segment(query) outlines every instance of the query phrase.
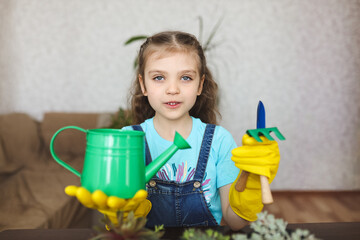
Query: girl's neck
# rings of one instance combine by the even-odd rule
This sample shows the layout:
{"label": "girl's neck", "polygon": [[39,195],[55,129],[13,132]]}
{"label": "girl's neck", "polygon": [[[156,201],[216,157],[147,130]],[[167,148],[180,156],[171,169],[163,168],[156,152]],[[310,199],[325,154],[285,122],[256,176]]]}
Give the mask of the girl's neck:
{"label": "girl's neck", "polygon": [[175,131],[179,133],[184,139],[187,139],[191,132],[192,128],[192,120],[191,116],[177,120],[170,120],[155,116],[153,120],[154,126],[154,127],[157,132],[160,136],[166,140],[173,142],[175,134]]}

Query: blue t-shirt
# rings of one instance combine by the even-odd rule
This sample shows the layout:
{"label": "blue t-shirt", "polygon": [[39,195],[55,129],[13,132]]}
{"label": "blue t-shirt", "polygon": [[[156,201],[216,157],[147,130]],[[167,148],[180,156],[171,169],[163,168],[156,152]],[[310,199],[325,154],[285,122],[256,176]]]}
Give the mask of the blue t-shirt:
{"label": "blue t-shirt", "polygon": [[[220,224],[222,214],[219,190],[220,187],[232,183],[236,178],[239,172],[231,159],[231,150],[237,147],[232,135],[224,128],[220,126],[216,126],[212,143],[210,153],[202,186],[204,191],[204,195],[208,206],[216,221]],[[160,170],[157,174],[157,177],[163,180],[182,182],[191,181],[194,175],[206,125],[200,119],[192,118],[193,126],[190,134],[186,141],[190,144],[191,148],[177,151],[173,156]],[[170,146],[173,143],[164,139],[156,131],[153,124],[153,117],[140,124],[145,133],[152,159],[156,158]],[[133,128],[129,127],[123,127],[128,130]]]}

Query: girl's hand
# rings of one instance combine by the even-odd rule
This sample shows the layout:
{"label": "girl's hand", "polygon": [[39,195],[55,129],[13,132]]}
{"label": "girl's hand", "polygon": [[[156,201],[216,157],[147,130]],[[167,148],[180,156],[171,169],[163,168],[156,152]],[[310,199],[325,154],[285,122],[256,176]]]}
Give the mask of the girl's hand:
{"label": "girl's hand", "polygon": [[[259,175],[265,176],[269,178],[269,183],[271,183],[275,177],[278,169],[280,158],[280,154],[277,142],[275,141],[271,141],[261,135],[262,142],[258,142],[253,138],[246,134],[243,137],[242,142],[243,146],[236,148],[232,150],[232,159],[235,163],[235,166],[242,170]],[[257,185],[258,188],[261,185]]]}
{"label": "girl's hand", "polygon": [[108,216],[111,221],[115,224],[119,223],[118,222],[117,217],[117,212],[120,211],[124,212],[124,217],[125,219],[130,211],[134,211],[135,217],[144,217],[148,214],[151,209],[151,202],[145,198],[147,198],[147,192],[144,190],[140,190],[135,194],[133,198],[129,199],[124,199],[114,196],[108,196],[100,190],[97,190],[91,193],[84,187],[79,187],[72,185],[65,187],[65,193],[70,196],[74,196],[86,207],[95,209],[104,214]]}
{"label": "girl's hand", "polygon": [[[232,159],[237,167],[242,170],[230,188],[229,198],[230,206],[235,213],[242,218],[248,221],[255,221],[257,218],[256,214],[260,212],[263,209],[260,179],[260,175],[268,177],[270,184],[274,178],[278,169],[280,159],[280,155],[278,145],[275,141],[271,141],[262,136],[261,138],[263,142],[258,142],[253,138],[246,134],[243,138],[243,146],[233,149],[232,154],[233,154]],[[234,188],[240,176],[242,171],[247,171],[249,174],[244,191],[239,192]]]}

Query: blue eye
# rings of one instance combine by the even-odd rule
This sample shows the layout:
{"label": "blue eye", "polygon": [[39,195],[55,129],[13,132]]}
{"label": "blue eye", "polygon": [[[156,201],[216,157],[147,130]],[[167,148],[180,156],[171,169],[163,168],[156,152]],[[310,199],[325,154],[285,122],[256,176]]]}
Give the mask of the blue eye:
{"label": "blue eye", "polygon": [[193,79],[188,76],[184,76],[183,75],[182,80],[187,81],[189,81]]}
{"label": "blue eye", "polygon": [[157,76],[153,78],[154,80],[159,81],[163,80],[164,78],[161,76]]}

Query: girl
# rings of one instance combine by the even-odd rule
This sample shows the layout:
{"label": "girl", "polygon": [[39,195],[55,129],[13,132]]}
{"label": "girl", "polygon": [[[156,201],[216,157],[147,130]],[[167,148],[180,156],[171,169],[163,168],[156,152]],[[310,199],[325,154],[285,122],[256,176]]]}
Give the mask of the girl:
{"label": "girl", "polygon": [[[117,210],[127,211],[134,210],[136,215],[148,216],[147,226],[161,225],[168,226],[215,226],[226,222],[234,231],[243,227],[249,222],[256,219],[256,213],[260,212],[262,208],[259,179],[254,173],[268,176],[271,181],[274,177],[277,169],[279,156],[276,142],[263,139],[263,143],[258,143],[245,134],[243,141],[243,147],[237,149],[234,139],[228,131],[217,125],[217,86],[208,68],[202,47],[194,36],[183,32],[168,31],[159,33],[149,38],[141,46],[138,57],[138,67],[132,89],[131,104],[135,125],[123,128],[144,131],[146,138],[146,165],[171,145],[176,131],[182,135],[190,145],[191,149],[182,150],[177,152],[147,185],[147,192],[141,196],[137,195],[127,204],[112,204],[107,210],[96,203],[96,196],[91,201],[88,197],[83,198],[73,192],[68,194],[77,197],[82,202],[110,216]],[[251,172],[244,192],[238,192],[233,189],[239,173],[239,168]],[[236,164],[231,160],[232,154]]]}
{"label": "girl", "polygon": [[[235,141],[229,132],[220,126],[215,126],[218,112],[216,106],[217,86],[206,64],[206,60],[201,46],[194,36],[181,32],[162,32],[151,37],[141,46],[138,58],[137,78],[134,82],[131,103],[135,123],[140,123],[141,129],[135,126],[135,130],[141,130],[145,132],[151,158],[155,158],[171,145],[176,130],[185,138],[192,148],[177,152],[158,173],[156,178],[150,181],[148,188],[149,199],[152,204],[152,209],[148,216],[148,225],[152,226],[161,223],[172,226],[219,225],[223,214],[225,219],[232,214],[227,214],[229,206],[228,196],[229,192],[228,185],[234,181],[239,171],[231,160],[231,150],[236,147]],[[149,156],[147,161],[151,161]],[[244,223],[240,218],[240,223]]]}

